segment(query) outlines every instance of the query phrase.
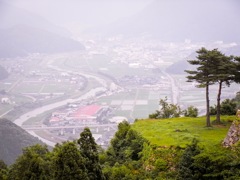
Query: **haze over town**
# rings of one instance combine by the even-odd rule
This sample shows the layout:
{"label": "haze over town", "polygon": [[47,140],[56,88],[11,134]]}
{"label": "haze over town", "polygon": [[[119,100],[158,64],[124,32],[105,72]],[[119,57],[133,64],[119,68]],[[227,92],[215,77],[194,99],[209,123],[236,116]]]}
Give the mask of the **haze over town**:
{"label": "haze over town", "polygon": [[[167,97],[169,102],[180,105],[183,110],[192,104],[199,109],[200,115],[204,114],[205,98],[204,89],[196,88],[196,83],[186,82],[186,75],[183,70],[192,69],[187,60],[196,58],[196,50],[202,47],[212,49],[217,48],[227,54],[240,55],[239,45],[240,41],[240,14],[239,10],[240,1],[236,0],[177,0],[87,0],[50,0],[35,1],[27,0],[0,0],[0,64],[8,73],[8,77],[0,79],[0,116],[9,119],[53,147],[55,143],[71,139],[76,139],[85,126],[90,127],[97,142],[103,146],[107,146],[115,131],[119,122],[126,120],[132,123],[136,119],[148,118],[149,114],[159,109],[159,100]],[[222,99],[234,97],[239,88],[235,83],[223,90]],[[213,84],[210,96],[212,105],[216,104],[215,100],[217,88]]]}

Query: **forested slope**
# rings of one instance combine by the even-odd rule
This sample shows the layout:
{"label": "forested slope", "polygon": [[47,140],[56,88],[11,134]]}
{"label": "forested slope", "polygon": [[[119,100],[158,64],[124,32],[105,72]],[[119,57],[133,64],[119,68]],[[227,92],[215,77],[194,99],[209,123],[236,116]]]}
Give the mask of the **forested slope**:
{"label": "forested slope", "polygon": [[0,119],[0,159],[1,159],[7,164],[12,164],[16,159],[22,152],[23,147],[31,146],[38,143],[39,144],[43,144],[41,141],[27,133],[27,132],[16,125],[10,121],[6,119]]}

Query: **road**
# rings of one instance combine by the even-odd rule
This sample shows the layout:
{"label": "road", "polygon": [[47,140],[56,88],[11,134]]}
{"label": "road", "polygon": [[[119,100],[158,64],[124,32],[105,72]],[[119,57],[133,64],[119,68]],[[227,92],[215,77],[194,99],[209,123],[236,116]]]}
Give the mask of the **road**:
{"label": "road", "polygon": [[[41,114],[45,112],[46,111],[54,109],[60,107],[64,105],[67,105],[68,103],[72,103],[87,99],[95,96],[96,93],[100,91],[100,92],[105,91],[106,91],[106,88],[100,87],[93,89],[88,92],[80,97],[75,99],[69,99],[58,102],[41,107],[33,110],[29,112],[24,114],[14,121],[15,124],[22,127],[23,123],[29,119],[36,116]],[[31,130],[32,131],[29,131],[30,134],[38,138],[48,145],[53,146],[55,145],[55,143],[43,138],[39,136]]]}
{"label": "road", "polygon": [[97,92],[107,91],[106,88],[102,87],[98,87],[98,88],[93,89],[88,92],[80,97],[75,99],[68,99],[51,104],[44,106],[41,107],[33,110],[20,116],[18,119],[14,120],[14,123],[19,126],[22,126],[24,122],[31,118],[41,114],[45,112],[46,111],[54,109],[68,104],[68,103],[72,103],[77,102],[83,100],[90,99],[88,98],[94,97]]}
{"label": "road", "polygon": [[66,126],[36,126],[26,125],[22,126],[23,129],[28,130],[46,130],[61,129],[70,129],[83,128],[87,127],[92,128],[97,127],[95,128],[100,127],[109,127],[115,130],[117,130],[117,128],[118,124],[88,124],[84,125],[80,125],[68,126],[70,125]]}
{"label": "road", "polygon": [[175,82],[174,78],[170,75],[167,73],[163,71],[163,73],[166,77],[167,76],[171,83],[171,87],[172,101],[173,104],[178,104],[179,102],[179,89]]}

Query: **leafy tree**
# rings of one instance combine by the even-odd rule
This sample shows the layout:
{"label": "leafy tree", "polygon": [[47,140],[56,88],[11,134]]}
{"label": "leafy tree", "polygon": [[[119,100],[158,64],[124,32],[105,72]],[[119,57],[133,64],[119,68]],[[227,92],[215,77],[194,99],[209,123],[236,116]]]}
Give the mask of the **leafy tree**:
{"label": "leafy tree", "polygon": [[106,152],[107,154],[108,160],[111,165],[114,165],[116,162],[121,163],[125,162],[126,161],[124,152],[125,148],[130,144],[126,141],[127,134],[130,129],[131,128],[129,123],[126,121],[122,121],[124,122],[119,123],[118,127],[118,131],[115,134],[113,139],[111,140],[110,145]]}
{"label": "leafy tree", "polygon": [[[222,115],[234,115],[236,114],[236,110],[237,104],[235,100],[233,99],[229,100],[231,99],[226,99],[223,101],[222,102],[220,106],[221,107],[221,111],[220,109]],[[216,115],[217,113],[217,109],[216,104],[213,108],[211,105],[210,110],[210,114],[212,115]]]}
{"label": "leafy tree", "polygon": [[111,165],[115,164],[116,162],[120,164],[122,164],[129,161],[136,161],[140,159],[140,152],[141,152],[143,148],[143,144],[148,142],[142,136],[135,131],[131,129],[130,125],[126,120],[118,125],[118,130],[115,134],[114,138],[112,139],[109,147],[106,153],[107,153],[107,157],[110,164]]}
{"label": "leafy tree", "polygon": [[9,175],[9,179],[20,180],[29,180],[29,179],[33,180],[37,180],[41,179],[42,180],[49,179],[50,176],[49,159],[47,155],[49,152],[47,148],[47,146],[43,146],[38,144],[37,145],[31,146],[24,149],[23,148],[23,153],[10,168]]}
{"label": "leafy tree", "polygon": [[233,160],[234,160],[232,154],[236,153],[232,152],[225,148],[218,146],[214,146],[210,148],[212,149],[205,149],[199,154],[194,157],[194,161],[193,165],[195,169],[194,175],[198,178],[196,179],[204,179],[208,180],[209,179],[213,180],[226,179],[230,179],[231,176],[229,172],[232,168],[236,168],[231,165]]}
{"label": "leafy tree", "polygon": [[210,106],[209,114],[212,115],[216,115],[217,113],[217,108],[215,104],[214,106]]}
{"label": "leafy tree", "polygon": [[84,159],[86,168],[87,168],[88,178],[91,180],[104,180],[105,178],[103,174],[102,169],[100,165],[98,153],[98,148],[96,143],[89,128],[85,128],[83,132],[80,135],[80,139],[79,137],[78,141],[80,152]]}
{"label": "leafy tree", "polygon": [[160,102],[159,103],[161,107],[161,109],[156,111],[156,113],[150,114],[149,117],[150,118],[162,119],[167,118],[179,117],[182,113],[181,108],[177,105],[169,103],[166,101],[168,100],[166,96],[165,99],[160,99]]}
{"label": "leafy tree", "polygon": [[5,165],[4,161],[0,160],[0,179],[2,180],[6,180],[7,178],[8,168],[6,164]]}
{"label": "leafy tree", "polygon": [[80,179],[78,180],[84,179],[88,180],[87,171],[85,166],[85,162],[75,142],[66,142],[61,145],[56,145],[54,149],[53,150],[52,165],[53,175],[53,179],[60,180],[75,180]]}
{"label": "leafy tree", "polygon": [[110,180],[133,180],[137,179],[133,174],[130,168],[123,164],[119,165],[121,164],[116,163],[113,167],[108,167],[104,169],[104,174],[106,174],[107,179]]}
{"label": "leafy tree", "polygon": [[195,106],[190,106],[187,108],[188,109],[184,111],[184,116],[187,117],[197,117],[198,115],[198,108],[194,107]]}
{"label": "leafy tree", "polygon": [[[106,160],[104,166],[105,166],[104,171],[104,173],[107,179],[141,179],[143,173],[139,170],[142,165],[141,161],[142,155],[142,151],[144,147],[144,144],[149,144],[147,140],[142,137],[141,135],[131,128],[130,124],[126,121],[124,121],[118,125],[118,130],[115,134],[114,138],[112,139],[109,147],[106,152]],[[138,178],[135,177],[140,177]]]}
{"label": "leafy tree", "polygon": [[210,121],[210,117],[209,110],[210,106],[209,93],[209,86],[215,82],[215,78],[213,75],[213,70],[215,66],[215,56],[216,56],[214,51],[210,51],[204,48],[202,48],[197,51],[198,55],[196,60],[188,60],[188,61],[191,65],[195,65],[197,66],[196,70],[185,70],[189,75],[187,76],[188,82],[192,82],[195,81],[199,83],[197,86],[197,87],[201,88],[205,87],[206,91],[206,126],[209,127],[211,126]]}
{"label": "leafy tree", "polygon": [[182,180],[189,180],[198,179],[198,177],[195,177],[194,157],[199,154],[200,154],[200,148],[198,146],[198,142],[195,138],[190,145],[188,145],[183,154],[179,162],[178,166],[178,170],[177,179]]}

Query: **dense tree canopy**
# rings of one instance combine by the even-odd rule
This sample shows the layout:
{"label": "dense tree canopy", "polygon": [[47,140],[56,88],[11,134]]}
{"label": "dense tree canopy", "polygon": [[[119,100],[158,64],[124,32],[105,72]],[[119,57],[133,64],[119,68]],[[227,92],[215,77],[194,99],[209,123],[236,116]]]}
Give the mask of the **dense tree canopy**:
{"label": "dense tree canopy", "polygon": [[77,147],[76,143],[72,142],[66,142],[61,145],[58,145],[54,147],[52,161],[53,179],[59,180],[74,179],[79,180],[84,179],[88,180],[89,179],[87,175],[87,170],[85,166],[85,161]]}
{"label": "dense tree canopy", "polygon": [[9,173],[9,179],[20,180],[27,180],[31,179],[36,180],[38,179],[45,180],[49,179],[50,173],[50,169],[48,156],[47,155],[49,152],[47,146],[37,145],[39,144],[23,149],[23,153],[10,168]]}

